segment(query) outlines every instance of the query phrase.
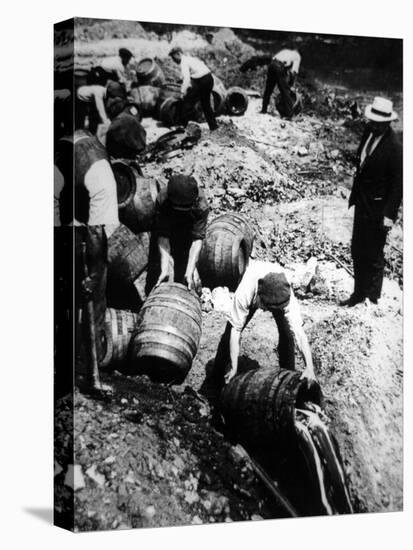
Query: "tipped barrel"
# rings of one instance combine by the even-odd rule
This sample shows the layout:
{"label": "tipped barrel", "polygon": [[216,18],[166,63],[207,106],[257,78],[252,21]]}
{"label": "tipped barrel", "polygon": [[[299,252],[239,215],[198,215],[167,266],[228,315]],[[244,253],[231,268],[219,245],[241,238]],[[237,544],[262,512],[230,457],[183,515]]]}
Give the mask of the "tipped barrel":
{"label": "tipped barrel", "polygon": [[174,97],[168,97],[160,104],[159,109],[159,120],[163,122],[167,126],[173,126],[178,124],[180,120],[181,108],[182,104],[182,100]]}
{"label": "tipped barrel", "polygon": [[138,233],[151,230],[153,225],[156,207],[156,201],[160,188],[159,183],[155,179],[143,177],[140,168],[136,163],[119,160],[111,162],[117,185],[119,216],[120,221],[134,233]]}
{"label": "tipped barrel", "polygon": [[182,383],[189,371],[198,349],[201,333],[201,308],[198,296],[188,290],[185,286],[178,283],[163,283],[152,291],[141,309],[136,333],[132,339],[130,346],[129,362],[131,370],[134,374],[147,374],[153,381],[164,382]]}
{"label": "tipped barrel", "polygon": [[230,115],[236,116],[240,116],[244,114],[248,107],[248,97],[244,90],[238,87],[231,87],[227,92],[225,104],[226,111]]}
{"label": "tipped barrel", "polygon": [[227,213],[217,217],[208,225],[205,239],[201,251],[198,268],[203,285],[212,288],[220,286],[226,286],[231,290],[235,290],[243,275],[248,263],[253,244],[254,236],[253,230],[246,219],[241,214]]}
{"label": "tipped barrel", "polygon": [[142,116],[150,116],[154,114],[157,106],[160,95],[160,88],[150,85],[143,85],[136,88],[133,88],[130,93],[130,97],[133,103],[137,105]]}
{"label": "tipped barrel", "polygon": [[149,85],[158,87],[163,86],[165,82],[165,78],[163,73],[161,69],[157,63],[151,58],[144,58],[139,61],[136,67],[136,73],[139,84],[144,85]]}
{"label": "tipped barrel", "polygon": [[259,368],[234,377],[222,391],[222,413],[229,431],[237,440],[248,448],[271,450],[280,442],[295,436],[295,409],[302,407],[305,402],[321,403],[321,390],[318,384],[313,384],[309,390],[306,381],[301,379],[301,374],[295,371],[286,370],[264,369]]}
{"label": "tipped barrel", "polygon": [[101,363],[101,367],[107,369],[113,369],[123,364],[127,356],[128,349],[133,330],[135,329],[138,316],[137,314],[127,310],[119,310],[108,308],[106,312],[105,324],[103,338],[104,357]]}

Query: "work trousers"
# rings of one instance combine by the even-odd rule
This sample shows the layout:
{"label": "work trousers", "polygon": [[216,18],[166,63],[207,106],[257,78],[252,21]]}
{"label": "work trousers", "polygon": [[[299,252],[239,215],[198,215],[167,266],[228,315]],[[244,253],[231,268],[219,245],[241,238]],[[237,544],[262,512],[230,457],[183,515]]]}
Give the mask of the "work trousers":
{"label": "work trousers", "polygon": [[[173,281],[184,284],[184,277],[188,263],[189,253],[193,240],[188,238],[184,235],[180,234],[170,238],[171,255],[174,262],[174,276]],[[147,276],[145,288],[146,295],[148,295],[156,283],[159,277],[161,269],[160,262],[160,256],[158,246],[158,237],[154,231],[151,236],[148,263]]]}
{"label": "work trousers", "polygon": [[95,331],[97,336],[96,341],[98,360],[102,360],[104,353],[103,339],[106,308],[107,250],[107,241],[103,225],[74,227],[70,226],[56,227],[54,235],[54,258],[55,266],[54,293],[55,357],[56,385],[61,393],[62,388],[72,388],[74,379],[73,366],[75,362],[83,368],[90,359],[90,349],[89,327],[86,319],[85,300],[81,285],[85,279],[82,252],[82,243],[86,243],[86,262],[88,269],[90,282],[91,298],[93,303]]}
{"label": "work trousers", "polygon": [[191,86],[183,99],[182,105],[181,118],[183,125],[187,124],[193,112],[194,107],[197,102],[200,101],[202,109],[209,127],[212,131],[217,128],[217,124],[214,112],[212,106],[212,92],[214,84],[212,74],[208,72],[208,74],[198,79],[191,79]]}
{"label": "work trousers", "polygon": [[381,295],[384,272],[384,248],[388,231],[384,228],[382,219],[372,219],[368,217],[356,206],[355,210],[351,248],[351,253],[353,261],[354,273],[354,290],[353,294],[356,299],[362,300],[368,298],[375,304]]}
{"label": "work trousers", "polygon": [[267,112],[270,99],[276,85],[277,85],[281,96],[280,106],[282,106],[282,114],[286,117],[292,117],[294,113],[293,106],[294,108],[294,96],[292,92],[293,77],[291,71],[285,67],[282,63],[277,60],[273,60],[268,66],[266,85],[264,92],[262,108],[262,112]]}
{"label": "work trousers", "polygon": [[[294,336],[284,316],[283,311],[272,315],[278,328],[279,338],[277,350],[279,360],[279,365],[281,369],[295,370],[295,343]],[[215,359],[214,372],[214,377],[223,377],[226,369],[230,362],[230,337],[232,326],[228,321],[227,325],[219,343]],[[254,313],[253,311],[248,317],[246,325],[248,324]]]}

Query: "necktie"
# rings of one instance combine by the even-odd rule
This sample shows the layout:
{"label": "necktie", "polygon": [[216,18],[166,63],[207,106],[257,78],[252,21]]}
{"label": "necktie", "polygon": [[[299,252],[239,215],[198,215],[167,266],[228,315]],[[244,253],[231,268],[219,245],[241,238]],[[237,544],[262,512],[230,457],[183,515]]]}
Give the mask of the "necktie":
{"label": "necktie", "polygon": [[371,152],[373,145],[375,140],[373,135],[371,134],[368,140],[367,144],[365,148],[365,153],[364,158],[361,163],[362,166],[366,161]]}

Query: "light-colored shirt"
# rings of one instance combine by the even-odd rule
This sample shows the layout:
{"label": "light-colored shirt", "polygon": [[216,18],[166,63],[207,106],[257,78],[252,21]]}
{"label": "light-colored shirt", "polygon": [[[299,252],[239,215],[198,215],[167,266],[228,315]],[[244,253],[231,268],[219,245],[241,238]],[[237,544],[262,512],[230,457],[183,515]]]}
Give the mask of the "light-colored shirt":
{"label": "light-colored shirt", "polygon": [[294,50],[287,49],[283,49],[276,54],[273,58],[279,61],[284,64],[288,68],[294,72],[298,74],[301,61],[301,56],[298,51]]}
{"label": "light-colored shirt", "polygon": [[106,88],[100,85],[87,85],[83,86],[80,86],[77,91],[77,96],[79,100],[85,102],[89,103],[94,100],[102,123],[106,123],[110,122],[106,113],[104,101],[106,97]]}
{"label": "light-colored shirt", "polygon": [[193,56],[182,55],[180,65],[183,79],[182,88],[182,92],[185,93],[190,84],[191,79],[198,79],[203,77],[211,72],[204,62],[198,58],[192,57]]}
{"label": "light-colored shirt", "polygon": [[[106,232],[108,238],[114,230],[119,224],[117,193],[117,187],[115,178],[111,167],[109,163],[106,159],[101,159],[92,164],[86,173],[84,179],[84,184],[89,194],[89,212],[88,225],[104,225]],[[65,184],[63,174],[55,165],[54,170],[54,222],[55,226],[61,226],[60,213],[60,206],[59,202],[61,193]],[[84,139],[88,136],[81,136],[74,137],[75,144],[80,139]],[[81,225],[80,220],[73,219],[73,225]]]}
{"label": "light-colored shirt", "polygon": [[383,134],[382,134],[375,138],[373,134],[371,132],[365,143],[361,153],[360,160],[360,165],[362,165],[366,159],[366,156],[367,150],[371,141],[373,140],[373,143],[370,150],[369,155],[371,155],[375,149],[377,147],[383,136]]}
{"label": "light-colored shirt", "polygon": [[116,180],[108,160],[102,159],[94,163],[85,174],[85,186],[89,193],[90,199],[88,225],[115,225],[119,224]]}
{"label": "light-colored shirt", "polygon": [[120,80],[125,79],[125,67],[122,63],[121,58],[117,56],[113,56],[111,57],[106,57],[101,61],[100,65],[105,71],[110,72],[115,72]]}
{"label": "light-colored shirt", "polygon": [[[241,332],[245,326],[249,315],[258,308],[257,298],[258,294],[258,281],[270,273],[282,273],[286,274],[283,268],[277,262],[269,262],[254,260],[250,261],[240,283],[234,295],[232,309],[228,320],[235,329]],[[284,309],[284,314],[289,327],[295,336],[301,328],[303,323],[298,302],[294,294],[292,289],[289,303]]]}

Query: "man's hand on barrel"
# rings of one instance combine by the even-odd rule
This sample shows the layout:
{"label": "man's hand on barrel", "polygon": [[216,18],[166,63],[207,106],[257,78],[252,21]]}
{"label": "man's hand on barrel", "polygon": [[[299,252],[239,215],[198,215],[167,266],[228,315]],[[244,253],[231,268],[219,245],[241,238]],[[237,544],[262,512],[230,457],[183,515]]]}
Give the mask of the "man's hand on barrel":
{"label": "man's hand on barrel", "polygon": [[237,373],[237,367],[235,366],[229,365],[229,370],[225,373],[224,378],[225,384],[227,384],[234,378]]}
{"label": "man's hand on barrel", "polygon": [[170,281],[170,275],[169,271],[161,271],[161,273],[156,283],[155,288],[159,286],[161,283]]}
{"label": "man's hand on barrel", "polygon": [[184,277],[185,284],[187,285],[188,289],[188,290],[192,290],[195,286],[194,277],[194,272],[192,271],[186,271]]}
{"label": "man's hand on barrel", "polygon": [[308,388],[310,388],[313,384],[317,382],[317,379],[314,372],[314,369],[310,367],[306,367],[303,372],[301,376],[301,380],[306,380]]}

